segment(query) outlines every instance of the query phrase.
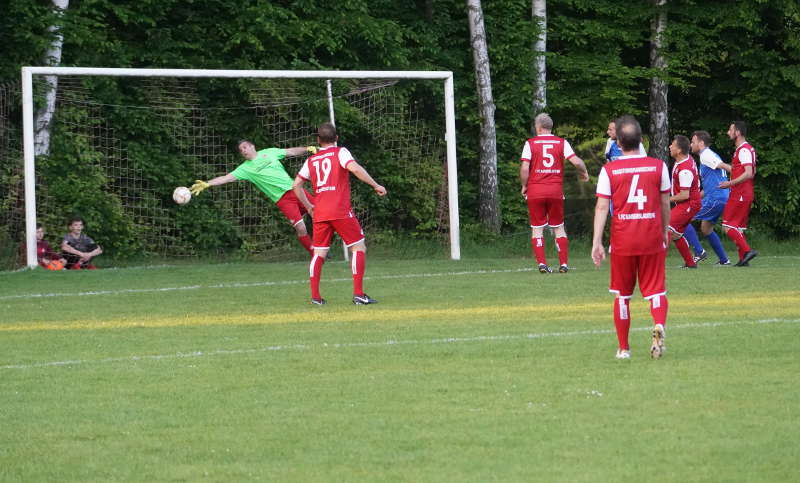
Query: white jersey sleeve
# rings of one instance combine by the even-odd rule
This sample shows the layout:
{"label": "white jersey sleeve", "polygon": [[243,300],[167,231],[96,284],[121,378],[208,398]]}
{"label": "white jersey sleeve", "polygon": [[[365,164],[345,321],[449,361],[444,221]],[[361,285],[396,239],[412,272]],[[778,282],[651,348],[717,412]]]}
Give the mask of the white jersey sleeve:
{"label": "white jersey sleeve", "polygon": [[707,148],[700,153],[700,160],[701,164],[706,166],[712,169],[717,169],[722,162],[719,156],[714,152]]}
{"label": "white jersey sleeve", "polygon": [[738,157],[740,164],[744,165],[753,163],[752,154],[750,150],[748,149],[740,149]]}
{"label": "white jersey sleeve", "polygon": [[683,169],[678,173],[679,181],[679,185],[681,189],[687,188],[691,188],[694,179],[694,175],[691,171],[687,169]]}
{"label": "white jersey sleeve", "polygon": [[567,140],[564,140],[563,150],[564,158],[567,159],[575,155],[574,151],[570,144]]}
{"label": "white jersey sleeve", "polygon": [[306,180],[310,180],[310,173],[308,165],[308,160],[306,160],[300,170],[299,170],[297,175]]}
{"label": "white jersey sleeve", "polygon": [[596,191],[596,194],[604,197],[611,198],[611,189],[610,180],[605,165],[599,173]]}
{"label": "white jersey sleeve", "polygon": [[613,141],[611,138],[607,138],[606,146],[605,147],[604,154],[608,154],[611,148]]}
{"label": "white jersey sleeve", "polygon": [[530,143],[526,141],[524,144],[522,152],[520,159],[529,161],[532,159],[532,155],[530,147]]}
{"label": "white jersey sleeve", "polygon": [[669,192],[671,189],[671,182],[668,169],[666,163],[663,163],[663,166],[661,180],[661,192]]}
{"label": "white jersey sleeve", "polygon": [[339,162],[341,167],[346,169],[347,165],[350,161],[355,161],[355,160],[350,152],[347,148],[342,147],[339,151]]}

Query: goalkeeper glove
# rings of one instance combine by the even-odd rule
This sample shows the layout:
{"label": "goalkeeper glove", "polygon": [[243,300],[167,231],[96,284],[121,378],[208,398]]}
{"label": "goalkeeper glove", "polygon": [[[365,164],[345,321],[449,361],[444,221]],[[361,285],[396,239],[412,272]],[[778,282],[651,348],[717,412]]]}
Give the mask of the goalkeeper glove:
{"label": "goalkeeper glove", "polygon": [[196,181],[190,188],[190,192],[194,195],[198,195],[204,190],[210,186],[207,182],[200,180],[196,180]]}
{"label": "goalkeeper glove", "polygon": [[309,153],[314,154],[316,154],[317,153],[319,148],[315,146],[307,146],[306,149]]}

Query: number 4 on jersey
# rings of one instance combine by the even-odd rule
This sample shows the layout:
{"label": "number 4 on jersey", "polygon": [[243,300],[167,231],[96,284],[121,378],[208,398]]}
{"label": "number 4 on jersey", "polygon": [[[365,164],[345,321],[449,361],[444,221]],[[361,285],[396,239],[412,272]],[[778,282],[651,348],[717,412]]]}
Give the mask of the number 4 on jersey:
{"label": "number 4 on jersey", "polygon": [[644,210],[644,205],[647,201],[647,196],[644,195],[644,192],[642,188],[637,189],[639,179],[639,175],[637,174],[632,177],[629,194],[627,199],[627,203],[636,203],[638,210]]}

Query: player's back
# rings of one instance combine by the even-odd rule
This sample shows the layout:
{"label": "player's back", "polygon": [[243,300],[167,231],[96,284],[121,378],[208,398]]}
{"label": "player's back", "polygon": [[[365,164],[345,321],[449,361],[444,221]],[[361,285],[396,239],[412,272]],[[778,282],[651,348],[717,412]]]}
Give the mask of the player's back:
{"label": "player's back", "polygon": [[308,158],[298,174],[302,177],[310,181],[315,192],[314,221],[322,221],[347,218],[353,216],[351,209],[349,173],[348,164],[355,161],[350,153],[345,147],[329,146],[319,151]]}
{"label": "player's back", "polygon": [[611,199],[614,209],[611,228],[611,244],[613,252],[622,255],[634,255],[654,253],[664,249],[664,226],[662,221],[661,200],[662,193],[668,193],[670,189],[670,182],[666,167],[663,161],[648,156],[623,156],[603,167],[598,182],[598,195]]}
{"label": "player's back", "polygon": [[719,184],[728,180],[727,173],[723,168],[719,167],[722,161],[718,154],[713,151],[709,148],[705,148],[700,154],[700,166],[699,171],[701,179],[703,194],[703,200],[714,200],[727,201],[729,194],[729,189],[725,188],[719,188]]}
{"label": "player's back", "polygon": [[527,140],[521,159],[530,163],[530,168],[528,180],[528,198],[558,198],[563,197],[563,182],[564,160],[574,155],[574,151],[568,142],[562,138],[549,134],[543,134]]}

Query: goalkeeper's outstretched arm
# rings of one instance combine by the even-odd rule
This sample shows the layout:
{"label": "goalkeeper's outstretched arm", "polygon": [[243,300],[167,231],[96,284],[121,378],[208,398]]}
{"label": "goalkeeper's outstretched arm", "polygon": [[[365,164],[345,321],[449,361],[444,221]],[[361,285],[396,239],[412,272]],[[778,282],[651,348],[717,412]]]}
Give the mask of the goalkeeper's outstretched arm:
{"label": "goalkeeper's outstretched arm", "polygon": [[286,157],[292,157],[301,156],[309,154],[315,154],[319,148],[315,146],[307,146],[303,147],[294,147],[286,149]]}
{"label": "goalkeeper's outstretched arm", "polygon": [[238,179],[231,174],[227,174],[212,179],[208,181],[198,180],[190,187],[190,190],[193,195],[198,195],[204,190],[212,186],[216,186],[236,181]]}

